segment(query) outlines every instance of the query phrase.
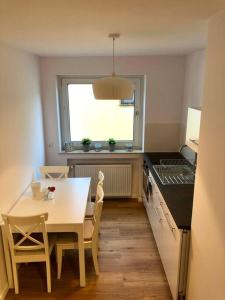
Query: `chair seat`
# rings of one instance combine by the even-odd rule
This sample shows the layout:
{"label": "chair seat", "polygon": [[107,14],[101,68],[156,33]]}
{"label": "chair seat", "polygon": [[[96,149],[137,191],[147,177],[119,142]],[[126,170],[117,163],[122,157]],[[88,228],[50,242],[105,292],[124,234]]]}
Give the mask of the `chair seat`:
{"label": "chair seat", "polygon": [[[56,244],[59,245],[77,244],[77,236],[75,233],[69,232],[71,233],[60,233],[57,235],[57,239]],[[93,221],[91,220],[85,220],[84,225],[84,241],[91,241],[93,233],[94,228]]]}
{"label": "chair seat", "polygon": [[93,202],[88,202],[87,204],[85,216],[87,218],[92,218],[94,215],[94,209],[95,203]]}

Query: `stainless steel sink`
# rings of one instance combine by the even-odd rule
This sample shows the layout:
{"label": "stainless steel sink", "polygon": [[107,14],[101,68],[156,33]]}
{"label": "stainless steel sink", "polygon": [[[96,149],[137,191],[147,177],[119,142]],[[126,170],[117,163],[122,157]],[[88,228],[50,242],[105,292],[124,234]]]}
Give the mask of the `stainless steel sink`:
{"label": "stainless steel sink", "polygon": [[161,164],[163,165],[153,165],[153,167],[160,180],[164,185],[177,184],[192,184],[194,183],[195,175],[194,169],[190,166],[185,164],[181,165],[180,164],[174,165],[167,165]]}

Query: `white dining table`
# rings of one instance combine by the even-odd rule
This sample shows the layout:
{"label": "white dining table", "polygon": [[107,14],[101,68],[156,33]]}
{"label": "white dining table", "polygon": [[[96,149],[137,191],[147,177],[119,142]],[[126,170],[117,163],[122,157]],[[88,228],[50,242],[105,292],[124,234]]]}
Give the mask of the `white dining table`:
{"label": "white dining table", "polygon": [[[85,262],[83,237],[83,229],[86,209],[87,201],[90,201],[91,196],[90,193],[90,188],[91,178],[63,178],[59,179],[44,179],[40,180],[42,189],[53,185],[56,188],[54,194],[54,199],[50,200],[39,200],[33,199],[30,185],[19,199],[18,199],[7,213],[14,216],[28,216],[48,212],[48,219],[46,222],[47,232],[74,232],[78,234],[79,256],[80,284],[81,288],[86,285],[85,272]],[[7,272],[9,287],[11,288],[14,286],[13,281],[11,264],[10,253],[4,229],[4,224],[2,224],[2,233]]]}

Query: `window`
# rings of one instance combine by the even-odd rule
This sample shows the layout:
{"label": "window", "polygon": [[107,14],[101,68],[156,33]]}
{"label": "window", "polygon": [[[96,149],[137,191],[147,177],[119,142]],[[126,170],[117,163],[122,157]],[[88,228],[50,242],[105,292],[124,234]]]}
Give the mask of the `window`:
{"label": "window", "polygon": [[94,142],[100,142],[104,144],[109,138],[114,138],[117,142],[117,146],[123,148],[128,143],[132,143],[134,148],[141,148],[142,144],[142,133],[143,123],[142,125],[143,105],[141,87],[143,84],[143,77],[126,77],[132,81],[135,87],[134,95],[132,99],[118,100],[95,100],[92,89],[92,83],[97,78],[85,78],[63,77],[59,76],[58,80],[59,84],[59,99],[62,149],[63,149],[65,142],[73,142],[78,149],[82,147],[80,141],[84,138],[89,138]]}

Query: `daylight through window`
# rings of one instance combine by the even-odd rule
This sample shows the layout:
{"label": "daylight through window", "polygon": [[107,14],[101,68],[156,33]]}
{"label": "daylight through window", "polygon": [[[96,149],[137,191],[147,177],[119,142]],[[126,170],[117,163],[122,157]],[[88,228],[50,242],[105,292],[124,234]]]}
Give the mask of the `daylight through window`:
{"label": "daylight through window", "polygon": [[134,106],[121,106],[119,100],[106,100],[96,101],[94,97],[91,84],[69,84],[68,87],[69,109],[71,141],[81,141],[83,137],[89,137],[95,141],[104,141],[111,137],[119,141],[133,141],[133,130],[134,110]]}

